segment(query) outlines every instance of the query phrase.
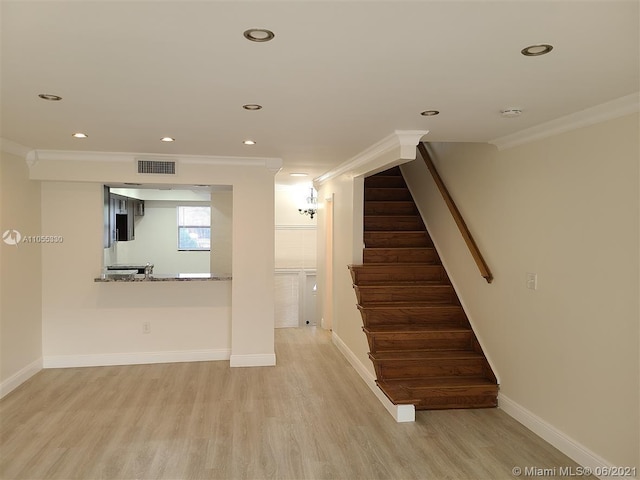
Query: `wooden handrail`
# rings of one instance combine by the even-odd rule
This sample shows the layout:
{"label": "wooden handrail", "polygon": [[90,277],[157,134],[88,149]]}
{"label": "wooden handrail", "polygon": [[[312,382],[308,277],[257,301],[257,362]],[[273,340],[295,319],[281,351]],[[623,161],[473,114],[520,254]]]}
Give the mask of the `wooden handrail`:
{"label": "wooden handrail", "polygon": [[492,283],[493,276],[479,250],[466,224],[445,185],[437,171],[429,154],[424,143],[420,142],[418,145],[418,149],[426,164],[455,221],[464,239],[466,244],[480,271],[481,275],[485,278],[488,283]]}

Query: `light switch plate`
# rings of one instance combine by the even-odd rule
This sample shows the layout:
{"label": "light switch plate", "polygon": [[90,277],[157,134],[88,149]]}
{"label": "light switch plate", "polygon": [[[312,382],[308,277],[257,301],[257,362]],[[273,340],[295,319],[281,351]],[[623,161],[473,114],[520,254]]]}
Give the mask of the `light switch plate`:
{"label": "light switch plate", "polygon": [[528,289],[537,290],[537,274],[535,273],[528,273],[530,272],[526,273],[526,285]]}

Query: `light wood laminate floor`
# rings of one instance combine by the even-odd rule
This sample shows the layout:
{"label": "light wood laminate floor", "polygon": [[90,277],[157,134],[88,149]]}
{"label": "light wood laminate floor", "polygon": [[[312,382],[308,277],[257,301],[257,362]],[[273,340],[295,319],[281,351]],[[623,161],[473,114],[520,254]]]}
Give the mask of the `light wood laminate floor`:
{"label": "light wood laminate floor", "polygon": [[551,468],[576,464],[498,409],[417,412],[415,423],[397,424],[331,342],[329,332],[310,328],[276,330],[277,367],[230,369],[228,362],[207,362],[43,370],[0,402],[0,478],[5,479],[453,479],[513,479],[513,466]]}

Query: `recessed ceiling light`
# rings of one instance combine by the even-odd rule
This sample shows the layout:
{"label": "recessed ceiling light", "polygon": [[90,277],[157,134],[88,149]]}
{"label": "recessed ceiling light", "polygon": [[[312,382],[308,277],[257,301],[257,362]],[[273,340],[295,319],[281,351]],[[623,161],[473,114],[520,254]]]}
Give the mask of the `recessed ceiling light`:
{"label": "recessed ceiling light", "polygon": [[503,110],[501,112],[502,117],[511,118],[519,116],[522,114],[522,110],[518,108],[511,108]]}
{"label": "recessed ceiling light", "polygon": [[521,53],[526,56],[538,56],[547,54],[553,50],[553,46],[548,44],[538,44],[536,45],[532,45],[525,48],[521,50]]}
{"label": "recessed ceiling light", "polygon": [[52,94],[39,94],[38,97],[44,100],[51,101],[58,101],[62,100],[62,97]]}
{"label": "recessed ceiling light", "polygon": [[244,37],[249,40],[255,42],[266,42],[271,40],[276,36],[272,31],[265,29],[261,29],[253,28],[247,30],[243,33]]}
{"label": "recessed ceiling light", "polygon": [[301,173],[290,173],[290,176],[295,177],[307,177],[308,175],[309,174],[305,173],[299,172]]}
{"label": "recessed ceiling light", "polygon": [[255,145],[256,143],[255,141],[248,139],[246,140],[244,140],[243,143],[245,145]]}
{"label": "recessed ceiling light", "polygon": [[174,138],[170,137],[162,137],[161,140],[163,142],[174,142],[175,140]]}
{"label": "recessed ceiling light", "polygon": [[88,138],[88,135],[85,134],[81,132],[78,132],[71,135],[75,138],[81,139]]}
{"label": "recessed ceiling light", "polygon": [[439,114],[440,112],[437,110],[425,110],[420,113],[420,115],[425,116],[435,116]]}
{"label": "recessed ceiling light", "polygon": [[241,107],[246,110],[255,111],[259,110],[263,108],[261,105],[257,104],[246,104]]}

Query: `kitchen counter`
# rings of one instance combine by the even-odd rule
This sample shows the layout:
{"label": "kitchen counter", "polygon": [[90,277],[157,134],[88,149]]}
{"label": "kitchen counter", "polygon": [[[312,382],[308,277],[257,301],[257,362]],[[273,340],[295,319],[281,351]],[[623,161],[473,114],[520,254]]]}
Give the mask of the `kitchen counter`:
{"label": "kitchen counter", "polygon": [[190,273],[168,274],[151,274],[148,278],[143,274],[136,273],[136,270],[119,270],[115,271],[110,271],[104,276],[94,279],[94,282],[102,282],[106,283],[119,282],[160,282],[183,281],[227,281],[232,280],[231,275],[223,275],[204,273]]}

